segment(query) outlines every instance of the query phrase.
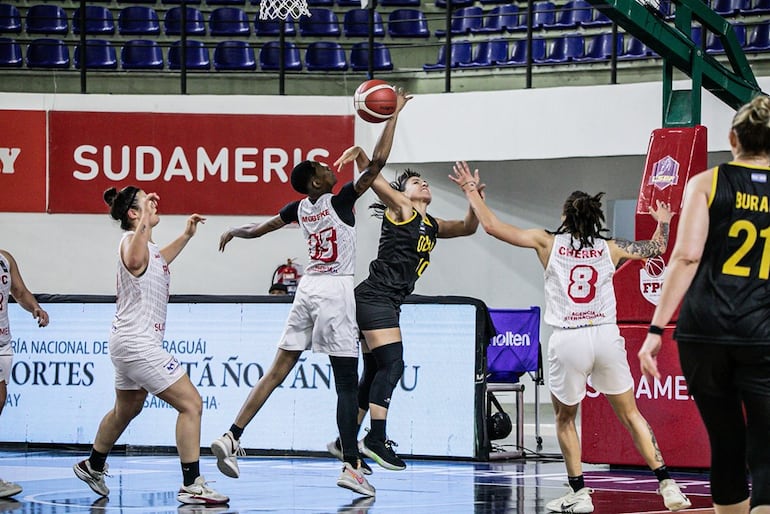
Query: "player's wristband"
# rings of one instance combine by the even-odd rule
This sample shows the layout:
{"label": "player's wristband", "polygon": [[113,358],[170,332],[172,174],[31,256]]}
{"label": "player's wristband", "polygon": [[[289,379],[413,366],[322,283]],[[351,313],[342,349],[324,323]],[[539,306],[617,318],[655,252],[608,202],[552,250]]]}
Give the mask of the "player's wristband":
{"label": "player's wristband", "polygon": [[664,331],[665,330],[661,327],[656,325],[650,325],[648,331],[649,334],[658,335],[662,335]]}

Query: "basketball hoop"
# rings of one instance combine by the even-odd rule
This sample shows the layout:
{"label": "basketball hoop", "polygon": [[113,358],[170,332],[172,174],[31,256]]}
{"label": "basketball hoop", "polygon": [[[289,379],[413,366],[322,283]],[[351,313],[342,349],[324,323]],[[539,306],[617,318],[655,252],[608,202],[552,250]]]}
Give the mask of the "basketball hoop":
{"label": "basketball hoop", "polygon": [[311,16],[308,9],[307,0],[261,0],[259,16],[260,20],[284,20],[291,16],[295,20],[303,16]]}

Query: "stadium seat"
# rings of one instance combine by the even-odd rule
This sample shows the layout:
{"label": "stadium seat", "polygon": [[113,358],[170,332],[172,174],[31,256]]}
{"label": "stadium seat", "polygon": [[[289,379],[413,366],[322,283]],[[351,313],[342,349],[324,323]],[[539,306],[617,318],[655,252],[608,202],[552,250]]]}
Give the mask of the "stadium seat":
{"label": "stadium seat", "polygon": [[[579,61],[604,61],[611,58],[613,49],[612,44],[613,38],[611,33],[604,33],[593,36],[589,41],[587,45],[587,49],[584,57],[575,59]],[[617,34],[615,41],[615,54],[617,58],[623,54],[623,34]]]}
{"label": "stadium seat", "polygon": [[62,40],[47,38],[42,38],[31,41],[27,48],[26,58],[28,67],[55,68],[69,68],[70,64],[70,59],[68,47]]}
{"label": "stadium seat", "polygon": [[[555,22],[555,14],[556,10],[555,5],[552,1],[544,0],[542,1],[533,2],[533,9],[532,24],[533,30],[540,30],[546,25],[553,25]],[[517,27],[516,31],[527,31],[527,12],[521,12],[521,24]]]}
{"label": "stadium seat", "polygon": [[713,0],[711,7],[716,13],[724,17],[732,17],[743,13],[751,9],[750,0]]}
{"label": "stadium seat", "polygon": [[426,38],[430,36],[426,18],[422,11],[415,9],[396,9],[389,14],[388,19],[388,33],[390,37],[397,38],[403,37],[414,38]]}
{"label": "stadium seat", "polygon": [[[117,69],[118,62],[115,49],[109,41],[101,39],[89,39],[86,43],[85,60],[87,69]],[[77,45],[74,52],[73,59],[75,67],[79,69],[81,64],[81,56],[82,50],[81,45]]]}
{"label": "stadium seat", "polygon": [[344,71],[348,69],[345,52],[340,44],[336,42],[320,41],[310,43],[306,51],[305,58],[305,66],[308,71]]}
{"label": "stadium seat", "polygon": [[214,50],[214,68],[217,70],[239,70],[243,71],[256,70],[257,65],[254,50],[246,41],[237,40],[221,41]]}
{"label": "stadium seat", "polygon": [[480,3],[483,5],[504,4],[508,4],[510,0],[480,0]]}
{"label": "stadium seat", "polygon": [[[334,5],[334,0],[305,0],[307,1],[307,5],[311,7],[321,7],[332,8]],[[359,4],[360,6],[360,1]]]}
{"label": "stadium seat", "polygon": [[[195,40],[187,40],[186,50],[186,65],[187,69],[196,70],[208,70],[211,66],[208,47],[207,49],[202,41]],[[169,69],[181,69],[181,42],[177,41],[171,44],[168,54],[168,59]]]}
{"label": "stadium seat", "polygon": [[747,9],[743,11],[743,14],[765,14],[770,13],[770,0],[754,0],[753,4]]}
{"label": "stadium seat", "polygon": [[68,34],[68,23],[67,16],[64,10],[61,6],[54,4],[38,4],[30,7],[27,12],[26,21],[26,31],[30,34]]}
{"label": "stadium seat", "polygon": [[513,32],[519,27],[522,22],[518,5],[507,4],[493,7],[485,16],[482,27],[470,30],[474,33],[488,34],[497,33],[501,33],[504,31]]}
{"label": "stadium seat", "polygon": [[[343,20],[343,26],[345,37],[369,37],[369,25],[370,9],[351,9],[345,13]],[[376,10],[372,12],[374,16],[373,31],[375,37],[384,37],[385,32],[382,18],[380,13]]]}
{"label": "stadium seat", "polygon": [[245,0],[206,0],[206,4],[209,5],[226,6],[245,5]]}
{"label": "stadium seat", "polygon": [[250,22],[246,13],[244,10],[236,7],[220,7],[215,9],[210,13],[209,20],[209,34],[213,36],[249,36],[251,32]]}
{"label": "stadium seat", "polygon": [[617,58],[622,60],[643,59],[652,57],[655,54],[638,39],[632,36],[629,36],[628,45],[624,53]]}
{"label": "stadium seat", "polygon": [[360,8],[361,4],[360,0],[337,0],[336,2],[336,6],[346,8],[351,7]]}
{"label": "stadium seat", "polygon": [[[368,42],[359,42],[354,44],[351,50],[350,62],[352,71],[367,71],[369,62],[369,49]],[[384,44],[377,42],[373,42],[373,71],[382,71],[391,70],[394,68],[389,50]]]}
{"label": "stadium seat", "polygon": [[118,32],[122,35],[156,35],[160,34],[160,23],[156,12],[153,8],[145,6],[132,6],[121,9],[118,19]]}
{"label": "stadium seat", "polygon": [[164,65],[163,54],[161,48],[155,40],[130,40],[125,42],[121,54],[121,60],[122,68],[127,70],[134,69],[154,69],[156,70],[163,69]]}
{"label": "stadium seat", "polygon": [[504,39],[494,39],[486,41],[482,41],[477,44],[473,59],[470,63],[460,63],[459,67],[463,68],[468,67],[485,67],[501,65],[508,61],[508,42]]}
{"label": "stadium seat", "polygon": [[578,34],[569,34],[557,38],[552,42],[549,50],[545,58],[538,63],[549,64],[568,63],[581,58],[585,56],[584,41],[583,35]]}
{"label": "stadium seat", "polygon": [[[452,0],[452,9],[455,9],[472,6],[475,2],[475,0]],[[446,8],[449,0],[435,0],[435,7],[440,8]]]}
{"label": "stadium seat", "polygon": [[15,40],[10,38],[0,37],[0,68],[21,67],[23,63],[22,51],[20,45]]}
{"label": "stadium seat", "polygon": [[[194,7],[186,7],[186,31],[188,35],[206,35],[206,30],[203,16],[200,10]],[[173,7],[167,11],[164,17],[165,34],[170,35],[181,35],[182,23],[181,17],[182,13],[181,7]]]}
{"label": "stadium seat", "polygon": [[[468,35],[472,30],[481,28],[483,20],[483,12],[481,7],[474,6],[457,9],[453,12],[451,18],[451,31],[453,35]],[[434,32],[437,37],[443,37],[447,34],[445,29],[439,29]]]}
{"label": "stadium seat", "polygon": [[592,12],[592,18],[588,20],[581,21],[580,25],[584,27],[596,27],[609,26],[613,23],[611,19],[603,12],[594,9],[590,12]]}
{"label": "stadium seat", "polygon": [[[86,34],[114,34],[115,30],[115,25],[112,13],[109,9],[103,6],[91,5],[86,5],[85,12],[85,30]],[[80,19],[81,17],[80,8],[76,8],[72,17],[72,26],[74,34],[80,34]]]}
{"label": "stadium seat", "polygon": [[[722,41],[713,33],[709,33],[707,36],[707,42],[706,49],[707,53],[711,54],[724,53],[724,47]],[[744,25],[740,24],[733,24],[732,28],[741,47],[746,46],[746,29]]]}
{"label": "stadium seat", "polygon": [[[162,0],[162,4],[166,5],[169,4],[181,4],[183,0]],[[200,5],[201,1],[202,0],[184,0],[185,5]]]}
{"label": "stadium seat", "polygon": [[421,4],[421,0],[380,0],[378,5],[385,7],[403,7],[420,8]]}
{"label": "stadium seat", "polygon": [[339,37],[341,33],[337,15],[331,9],[319,8],[309,8],[310,16],[302,16],[299,20],[299,26],[301,37]]}
{"label": "stadium seat", "polygon": [[[472,60],[472,49],[471,42],[467,40],[456,41],[451,43],[449,65],[453,68],[459,67],[460,63],[470,63]],[[437,61],[435,64],[427,64],[423,65],[424,71],[432,71],[445,69],[447,63],[445,46],[443,44],[439,49]]]}
{"label": "stadium seat", "polygon": [[[255,35],[259,37],[270,36],[280,36],[280,20],[263,20],[259,19],[259,15],[257,13],[255,21]],[[286,36],[296,36],[296,30],[293,18],[288,18],[285,22],[285,26],[284,30]]]}
{"label": "stadium seat", "polygon": [[[279,54],[280,54],[280,41],[272,41],[264,44],[261,49],[259,58],[260,64],[260,68],[264,70],[279,70],[280,66]],[[302,70],[302,63],[300,59],[300,53],[298,48],[295,43],[286,41],[284,49],[284,70]]]}
{"label": "stadium seat", "polygon": [[17,7],[11,4],[0,3],[0,33],[20,33],[22,28],[20,12]]}
{"label": "stadium seat", "polygon": [[760,51],[765,51],[770,50],[770,21],[753,26],[750,30],[747,44],[744,50],[753,52]]}
{"label": "stadium seat", "polygon": [[[527,64],[527,39],[522,39],[514,42],[509,61],[506,64],[515,66]],[[532,38],[532,58],[534,64],[545,59],[546,49],[546,43],[545,39],[539,38]]]}
{"label": "stadium seat", "polygon": [[593,13],[591,5],[584,0],[570,0],[561,6],[553,24],[545,24],[543,28],[550,29],[574,29],[586,21],[591,21]]}
{"label": "stadium seat", "polygon": [[[155,4],[157,0],[117,0],[118,3],[143,4]],[[101,0],[104,1],[106,0]]]}

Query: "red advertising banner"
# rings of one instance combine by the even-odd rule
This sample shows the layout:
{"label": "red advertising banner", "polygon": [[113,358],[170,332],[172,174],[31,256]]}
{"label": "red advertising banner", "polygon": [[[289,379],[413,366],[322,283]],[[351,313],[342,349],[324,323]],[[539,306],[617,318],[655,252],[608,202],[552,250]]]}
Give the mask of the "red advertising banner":
{"label": "red advertising banner", "polygon": [[[49,122],[50,162],[48,211],[52,213],[104,213],[107,209],[102,198],[104,189],[132,185],[160,194],[159,211],[166,214],[186,214],[197,212],[206,215],[274,215],[287,203],[302,197],[292,189],[289,181],[292,168],[302,160],[311,159],[330,164],[354,141],[354,116],[290,115],[262,115],[64,112],[50,112]],[[352,179],[354,169],[349,165],[338,178],[340,184]]]}
{"label": "red advertising banner", "polygon": [[46,206],[46,113],[42,111],[26,111],[4,110],[0,112],[0,184],[0,212],[45,212]]}

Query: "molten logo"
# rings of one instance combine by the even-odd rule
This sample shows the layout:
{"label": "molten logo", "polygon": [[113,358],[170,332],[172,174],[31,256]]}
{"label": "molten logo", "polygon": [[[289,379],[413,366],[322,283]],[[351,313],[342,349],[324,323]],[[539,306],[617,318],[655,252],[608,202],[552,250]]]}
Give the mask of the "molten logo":
{"label": "molten logo", "polygon": [[510,331],[506,331],[505,334],[499,334],[491,339],[491,346],[531,346],[530,333],[519,334]]}

